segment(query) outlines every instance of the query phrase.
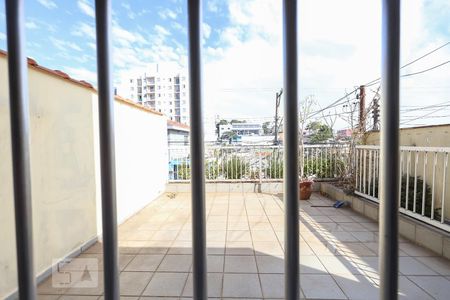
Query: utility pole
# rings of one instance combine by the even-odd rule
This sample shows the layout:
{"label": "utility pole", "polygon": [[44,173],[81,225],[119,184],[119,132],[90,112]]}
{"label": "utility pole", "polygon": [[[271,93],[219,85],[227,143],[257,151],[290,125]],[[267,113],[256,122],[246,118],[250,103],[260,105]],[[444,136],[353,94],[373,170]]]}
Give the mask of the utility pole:
{"label": "utility pole", "polygon": [[379,105],[378,100],[379,99],[375,98],[373,100],[373,130],[378,130],[379,120],[379,115],[380,117],[379,110]]}
{"label": "utility pole", "polygon": [[359,128],[361,133],[365,131],[365,124],[366,126],[365,117],[365,95],[366,97],[365,90],[365,86],[363,85],[361,85],[359,89],[360,90],[359,95]]}
{"label": "utility pole", "polygon": [[280,92],[276,93],[276,100],[275,115],[274,134],[275,134],[274,141],[274,145],[278,145],[279,144],[278,137],[278,122],[279,120],[278,115],[278,111],[281,101],[281,96],[283,92],[283,89],[280,89]]}

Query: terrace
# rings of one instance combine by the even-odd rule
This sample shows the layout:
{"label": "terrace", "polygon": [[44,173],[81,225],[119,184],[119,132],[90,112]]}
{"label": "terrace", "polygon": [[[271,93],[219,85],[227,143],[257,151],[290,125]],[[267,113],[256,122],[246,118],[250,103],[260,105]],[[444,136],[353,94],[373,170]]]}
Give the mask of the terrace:
{"label": "terrace", "polygon": [[[284,232],[282,195],[278,193],[255,193],[243,190],[244,185],[234,184],[222,185],[234,191],[206,193],[207,230],[208,292],[210,298],[233,299],[284,299],[284,251]],[[348,208],[337,209],[331,207],[333,200],[314,192],[310,200],[300,202],[300,262],[301,298],[306,299],[378,299],[378,224]],[[124,299],[192,299],[191,236],[190,193],[177,192],[163,194],[119,227],[120,293]],[[401,238],[400,247],[399,298],[404,299],[446,299],[450,291],[450,262],[434,253]],[[38,286],[39,299],[101,299],[103,294],[102,275],[102,243],[96,243]],[[65,280],[64,272],[75,274],[85,271],[86,264],[82,259],[94,259],[88,268],[92,279],[98,279],[98,285],[92,288],[87,287],[81,276],[71,284],[70,288],[58,287],[58,283]]]}

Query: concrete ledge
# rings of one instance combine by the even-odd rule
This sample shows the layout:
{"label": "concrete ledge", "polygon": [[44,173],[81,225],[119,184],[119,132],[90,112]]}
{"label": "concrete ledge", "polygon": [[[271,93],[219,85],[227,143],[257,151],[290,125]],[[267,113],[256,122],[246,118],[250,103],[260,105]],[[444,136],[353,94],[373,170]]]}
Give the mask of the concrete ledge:
{"label": "concrete ledge", "polygon": [[[438,255],[450,259],[450,233],[418,220],[403,214],[399,214],[399,232],[402,237],[433,252]],[[352,209],[361,214],[378,223],[379,215],[379,204],[370,200],[354,195],[347,195],[340,189],[328,183],[321,183],[321,192],[336,200],[344,200],[349,202]]]}
{"label": "concrete ledge", "polygon": [[[255,182],[206,182],[205,187],[206,192],[228,192],[232,193],[239,192],[245,193],[247,192],[262,193],[275,194],[279,193],[283,193],[284,188],[283,181],[272,181],[268,182],[261,182],[263,183]],[[190,182],[175,182],[171,183],[168,183],[166,187],[166,192],[181,193],[185,193],[190,192]],[[321,189],[321,182],[314,182],[312,189],[315,192],[319,192]]]}

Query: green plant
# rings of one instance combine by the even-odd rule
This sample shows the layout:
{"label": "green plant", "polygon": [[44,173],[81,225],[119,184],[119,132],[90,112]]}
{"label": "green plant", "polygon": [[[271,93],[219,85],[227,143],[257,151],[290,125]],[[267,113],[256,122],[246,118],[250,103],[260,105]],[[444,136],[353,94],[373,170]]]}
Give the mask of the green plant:
{"label": "green plant", "polygon": [[[422,210],[423,196],[425,192],[424,215],[431,218],[432,202],[432,193],[431,188],[429,184],[425,183],[425,190],[424,192],[423,185],[423,180],[421,177],[417,177],[416,192],[416,206],[415,211],[421,214]],[[407,178],[406,174],[401,177],[401,186],[400,207],[410,211],[414,211],[414,176],[409,176],[408,194],[408,205],[406,205]],[[379,181],[377,177],[375,180],[375,186],[373,187],[374,182],[371,180],[371,192],[375,187],[375,198],[379,198]],[[434,219],[440,219],[441,213],[440,208],[435,208],[434,213]],[[368,188],[368,181],[366,181],[366,188]],[[372,195],[372,192],[369,193]]]}
{"label": "green plant", "polygon": [[338,158],[331,158],[323,159],[317,157],[305,159],[303,168],[303,172],[305,176],[314,175],[318,178],[340,178],[344,175],[345,164],[343,160]]}
{"label": "green plant", "polygon": [[183,163],[177,166],[176,175],[176,179],[181,180],[186,180],[190,179],[191,172],[190,171],[190,165],[186,163]]}
{"label": "green plant", "polygon": [[217,179],[222,170],[220,169],[222,169],[218,161],[216,160],[212,161],[207,161],[205,164],[205,175],[206,179],[211,180]]}
{"label": "green plant", "polygon": [[246,173],[249,169],[248,163],[247,163],[242,159],[236,155],[232,155],[226,158],[225,159],[225,164],[223,172],[222,172],[225,177],[225,179],[239,179],[243,178]]}
{"label": "green plant", "polygon": [[268,166],[264,169],[264,173],[266,174],[267,178],[276,179],[283,178],[283,168],[284,170],[283,160],[280,156],[280,153],[274,151],[270,157],[267,161]]}

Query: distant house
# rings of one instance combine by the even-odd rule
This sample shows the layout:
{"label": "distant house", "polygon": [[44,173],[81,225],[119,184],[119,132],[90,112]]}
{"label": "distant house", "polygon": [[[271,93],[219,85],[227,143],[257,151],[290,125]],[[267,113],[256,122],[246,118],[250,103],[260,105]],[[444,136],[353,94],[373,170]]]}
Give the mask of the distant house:
{"label": "distant house", "polygon": [[169,147],[172,146],[185,146],[189,145],[189,136],[190,128],[188,125],[180,123],[175,121],[169,120],[167,120],[167,125],[168,143]]}
{"label": "distant house", "polygon": [[229,124],[221,125],[219,127],[219,136],[221,136],[226,132],[233,132],[238,135],[240,136],[249,135],[261,135],[263,132],[262,125],[257,123],[233,123]]}
{"label": "distant house", "polygon": [[336,138],[339,139],[346,139],[351,137],[352,135],[352,129],[344,129],[340,130],[337,130]]}

